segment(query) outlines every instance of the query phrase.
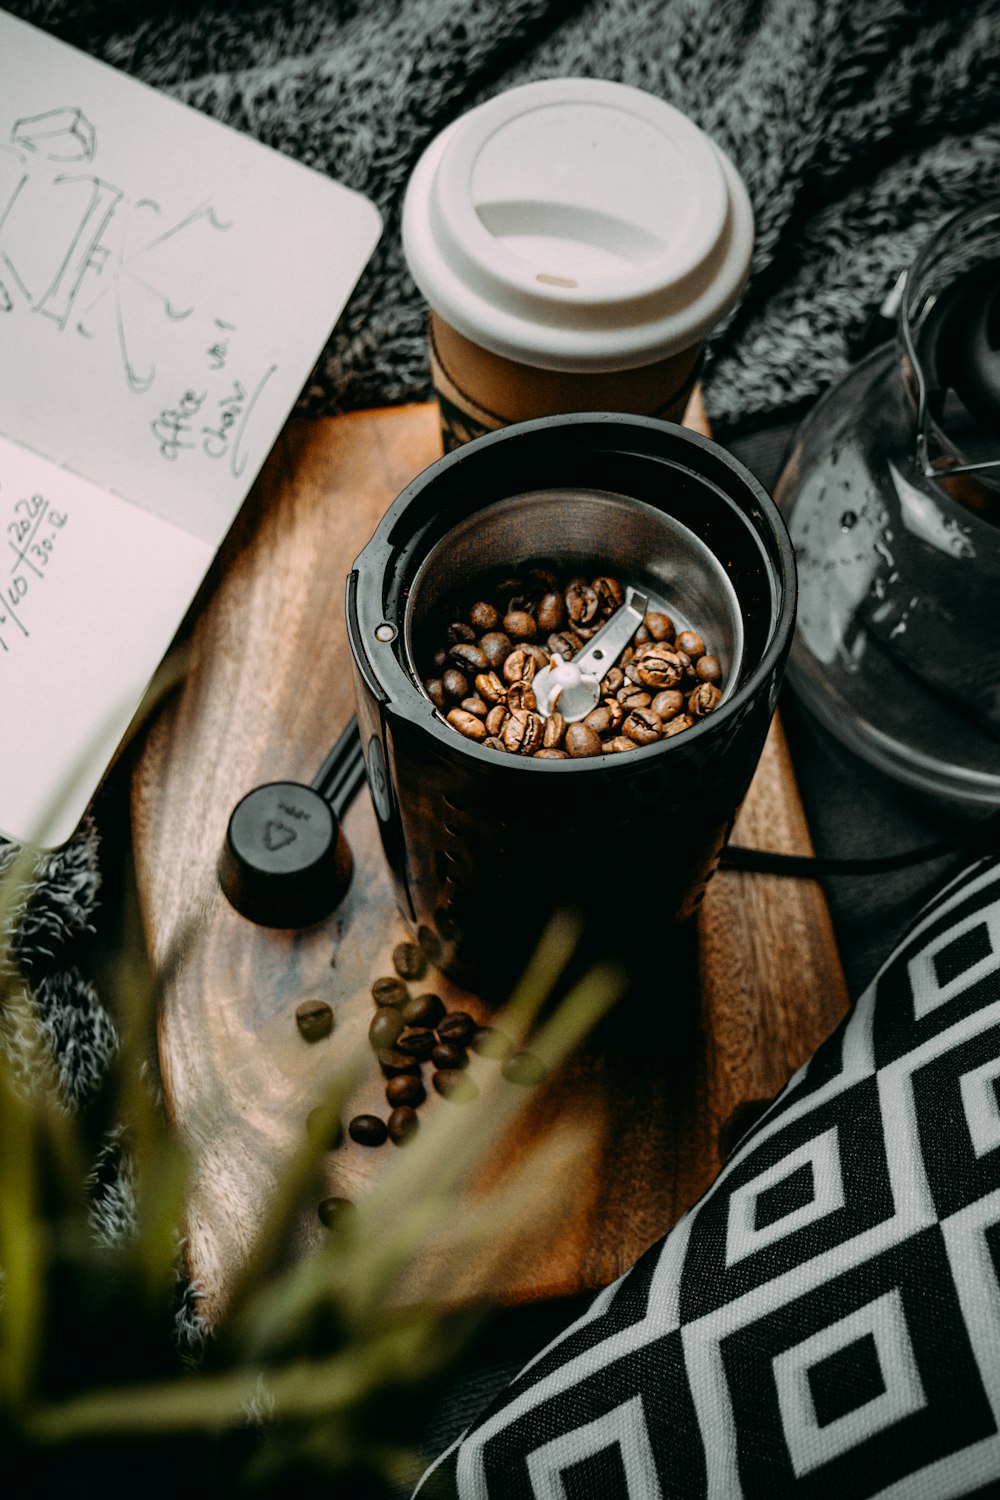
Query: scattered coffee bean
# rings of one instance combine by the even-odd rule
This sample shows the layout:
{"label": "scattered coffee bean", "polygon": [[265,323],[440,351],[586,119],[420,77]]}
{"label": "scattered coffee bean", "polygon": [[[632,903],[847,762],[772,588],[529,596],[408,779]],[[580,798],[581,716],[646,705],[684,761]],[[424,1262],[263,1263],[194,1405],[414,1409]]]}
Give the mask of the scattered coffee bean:
{"label": "scattered coffee bean", "polygon": [[436,1039],[434,1031],[428,1028],[412,1028],[401,1033],[396,1043],[399,1050],[409,1055],[422,1060],[430,1056],[436,1045]]}
{"label": "scattered coffee bean", "polygon": [[445,1015],[435,1028],[440,1040],[465,1044],[477,1028],[476,1023],[470,1015],[463,1011],[452,1011]]}
{"label": "scattered coffee bean", "polygon": [[581,638],[567,631],[562,631],[551,634],[546,643],[550,655],[559,655],[565,660],[571,659],[579,649],[582,643]]}
{"label": "scattered coffee bean", "polygon": [[476,638],[475,632],[471,626],[465,622],[455,621],[447,627],[446,635],[449,646],[460,643],[473,644]]}
{"label": "scattered coffee bean", "polygon": [[489,669],[489,661],[480,647],[473,645],[460,643],[452,646],[449,651],[449,656],[459,669],[472,676]]}
{"label": "scattered coffee bean", "polygon": [[599,687],[603,698],[613,697],[625,684],[625,673],[618,667],[612,667],[606,674]]}
{"label": "scattered coffee bean", "polygon": [[682,665],[677,655],[666,646],[651,646],[644,649],[641,655],[637,656],[630,665],[629,674],[631,678],[656,691],[674,687],[682,676]]}
{"label": "scattered coffee bean", "polygon": [[526,609],[513,609],[505,615],[503,622],[503,630],[515,641],[531,640],[537,633],[537,626],[535,618]]}
{"label": "scattered coffee bean", "polygon": [[506,702],[507,689],[496,672],[492,671],[478,674],[475,679],[475,688],[480,697],[491,707]]}
{"label": "scattered coffee bean", "polygon": [[509,711],[505,703],[498,703],[488,713],[486,719],[486,727],[490,737],[496,737],[500,735],[509,715]]}
{"label": "scattered coffee bean", "polygon": [[506,753],[506,748],[502,739],[495,735],[488,735],[486,739],[480,742],[484,748],[488,748],[497,752]]}
{"label": "scattered coffee bean", "polygon": [[375,1051],[394,1047],[404,1028],[404,1021],[399,1009],[388,1007],[379,1007],[371,1020],[368,1033],[369,1041]]}
{"label": "scattered coffee bean", "polygon": [[627,711],[637,708],[648,707],[651,702],[651,696],[638,685],[627,681],[616,696],[616,701]]}
{"label": "scattered coffee bean", "polygon": [[618,753],[635,750],[637,746],[636,742],[624,735],[617,735],[603,745],[604,752]]}
{"label": "scattered coffee bean", "polygon": [[663,738],[668,739],[691,727],[695,721],[689,714],[680,714],[665,723],[663,729]]}
{"label": "scattered coffee bean", "polygon": [[409,998],[409,991],[401,979],[394,976],[384,976],[375,980],[371,988],[371,994],[377,1006],[399,1006],[405,1003]]}
{"label": "scattered coffee bean", "polygon": [[389,1079],[385,1086],[385,1095],[388,1103],[394,1107],[401,1105],[419,1106],[426,1097],[426,1091],[420,1078],[411,1074],[399,1074]]}
{"label": "scattered coffee bean", "polygon": [[393,949],[392,958],[393,965],[400,977],[405,980],[416,980],[422,978],[426,970],[427,960],[425,955],[419,946],[411,942],[401,942]]}
{"label": "scattered coffee bean", "polygon": [[449,1041],[439,1041],[433,1048],[430,1054],[431,1060],[439,1070],[461,1069],[468,1065],[468,1055],[463,1045]]}
{"label": "scattered coffee bean", "polygon": [[551,711],[544,721],[543,746],[546,750],[559,749],[563,743],[566,727],[566,721],[558,711]]}
{"label": "scattered coffee bean", "polygon": [[332,1008],[326,1002],[319,1000],[306,1000],[299,1004],[295,1013],[296,1023],[303,1038],[311,1042],[324,1038],[332,1031],[334,1019]]}
{"label": "scattered coffee bean", "polygon": [[437,672],[441,672],[448,664],[448,656],[447,649],[441,648],[434,652],[432,660],[434,668]]}
{"label": "scattered coffee bean", "polygon": [[506,706],[510,714],[522,709],[532,713],[537,710],[537,702],[535,693],[530,683],[523,680],[512,684],[507,691]]}
{"label": "scattered coffee bean", "polygon": [[409,1027],[435,1027],[437,1023],[445,1014],[445,1006],[440,997],[433,993],[424,993],[408,1001],[402,1010],[402,1018]]}
{"label": "scattered coffee bean", "polygon": [[558,748],[544,747],[534,752],[532,758],[537,759],[560,760],[566,760],[570,759],[568,752]]}
{"label": "scattered coffee bean", "polygon": [[317,1213],[321,1223],[328,1229],[333,1229],[337,1223],[349,1217],[355,1210],[355,1205],[348,1199],[333,1196],[324,1199],[318,1204]]}
{"label": "scattered coffee bean", "polygon": [[607,576],[602,576],[595,579],[592,586],[598,597],[600,610],[604,614],[610,616],[623,604],[625,596],[624,590],[620,582],[615,578]]}
{"label": "scattered coffee bean", "polygon": [[400,1105],[390,1113],[387,1123],[387,1133],[394,1143],[401,1145],[411,1138],[419,1127],[419,1120],[415,1109],[408,1105]]}
{"label": "scattered coffee bean", "polygon": [[600,606],[598,594],[588,584],[580,582],[572,585],[566,591],[566,606],[569,619],[574,627],[587,626],[597,614]]}
{"label": "scattered coffee bean", "polygon": [[411,1055],[403,1052],[393,1047],[380,1049],[377,1053],[378,1063],[385,1077],[391,1077],[403,1074],[414,1074],[419,1076],[421,1069],[420,1061]]}
{"label": "scattered coffee bean", "polygon": [[438,1094],[455,1102],[463,1103],[470,1102],[478,1096],[479,1090],[473,1079],[464,1072],[456,1070],[439,1070],[432,1074],[432,1084]]}
{"label": "scattered coffee bean", "polygon": [[479,1055],[501,1061],[510,1056],[514,1046],[507,1035],[495,1027],[481,1027],[475,1031],[469,1041],[470,1048]]}
{"label": "scattered coffee bean", "polygon": [[527,756],[533,754],[536,749],[542,748],[544,729],[543,720],[538,714],[527,709],[513,710],[504,726],[502,738],[507,751]]}
{"label": "scattered coffee bean", "polygon": [[557,592],[549,592],[539,602],[536,613],[537,624],[539,631],[549,634],[560,630],[565,618],[565,604],[562,595]]}
{"label": "scattered coffee bean", "polygon": [[585,716],[582,722],[586,727],[592,730],[600,736],[606,733],[611,726],[611,714],[606,704],[601,704]]}
{"label": "scattered coffee bean", "polygon": [[443,680],[439,678],[429,678],[424,681],[424,688],[429,698],[439,710],[444,710],[448,700]]}
{"label": "scattered coffee bean", "polygon": [[521,647],[512,651],[508,656],[502,666],[503,677],[508,684],[513,684],[519,682],[531,682],[535,675],[538,665],[533,654]]}
{"label": "scattered coffee bean", "polygon": [[348,1130],[350,1137],[359,1144],[374,1147],[382,1145],[386,1139],[388,1133],[386,1124],[380,1117],[370,1114],[361,1114],[354,1117],[349,1123]]}
{"label": "scattered coffee bean", "polygon": [[523,1085],[536,1085],[543,1081],[548,1071],[544,1063],[536,1055],[526,1051],[522,1051],[511,1055],[503,1062],[501,1070],[504,1078],[511,1082]]}

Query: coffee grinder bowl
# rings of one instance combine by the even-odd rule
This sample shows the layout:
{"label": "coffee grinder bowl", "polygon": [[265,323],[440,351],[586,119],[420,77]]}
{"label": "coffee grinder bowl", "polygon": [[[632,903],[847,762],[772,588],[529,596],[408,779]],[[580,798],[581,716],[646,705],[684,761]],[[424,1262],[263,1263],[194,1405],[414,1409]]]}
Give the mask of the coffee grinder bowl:
{"label": "coffee grinder bowl", "polygon": [[[371,794],[402,914],[419,936],[435,935],[444,971],[485,995],[501,999],[522,971],[550,913],[563,908],[581,915],[587,953],[622,958],[667,951],[670,926],[695,912],[755,769],[774,708],[794,623],[796,585],[792,548],[777,509],[750,473],[718,445],[672,423],[617,413],[576,413],[509,426],[439,459],[402,492],[355,563],[347,585],[347,620],[355,673],[358,718]],[[571,573],[589,567],[642,589],[681,626],[698,626],[722,664],[724,697],[713,713],[677,736],[628,752],[574,760],[540,760],[484,749],[450,727],[420,687],[420,669],[450,595],[475,589],[476,580],[541,559]]]}

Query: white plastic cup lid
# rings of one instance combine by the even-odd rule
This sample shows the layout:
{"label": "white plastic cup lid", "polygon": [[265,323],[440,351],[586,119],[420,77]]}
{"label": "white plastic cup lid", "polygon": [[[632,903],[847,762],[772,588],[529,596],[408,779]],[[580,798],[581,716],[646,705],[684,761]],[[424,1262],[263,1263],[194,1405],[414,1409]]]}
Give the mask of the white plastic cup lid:
{"label": "white plastic cup lid", "polygon": [[642,366],[699,343],[735,302],[746,280],[753,243],[753,215],[746,189],[732,164],[710,138],[676,108],[643,91],[613,82],[588,79],[554,79],[514,88],[473,109],[446,128],[425,150],[410,180],[403,207],[403,246],[412,275],[431,307],[451,326],[481,347],[522,363],[562,371],[611,371]]}

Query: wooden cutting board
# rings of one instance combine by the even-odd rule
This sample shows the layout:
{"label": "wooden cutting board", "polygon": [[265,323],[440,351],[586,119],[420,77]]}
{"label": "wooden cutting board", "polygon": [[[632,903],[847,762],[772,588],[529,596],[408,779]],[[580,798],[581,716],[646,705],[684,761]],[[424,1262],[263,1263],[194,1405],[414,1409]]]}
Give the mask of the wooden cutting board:
{"label": "wooden cutting board", "polygon": [[[287,425],[218,561],[193,623],[194,663],[182,687],[149,728],[133,781],[133,829],[144,920],[153,959],[172,965],[159,1022],[160,1059],[168,1108],[191,1152],[194,1170],[186,1208],[188,1269],[204,1290],[206,1317],[217,1316],[318,1096],[335,1050],[361,1044],[372,1012],[370,982],[391,969],[390,950],[407,934],[396,909],[367,795],[362,791],[345,818],[356,869],[347,901],[326,921],[300,933],[257,928],[231,910],[216,885],[216,864],[232,807],[249,788],[272,779],[310,780],[354,707],[343,609],[344,577],[391,500],[441,450],[435,410],[424,405]],[[664,998],[659,1033],[641,1053],[606,1030],[540,1090],[504,1147],[504,1170],[516,1174],[534,1140],[563,1121],[584,1119],[596,1129],[596,1144],[575,1168],[557,1239],[525,1236],[490,1279],[490,1293],[510,1302],[604,1286],[621,1273],[695,1201],[718,1171],[720,1134],[742,1104],[770,1097],[830,1031],[847,1008],[845,985],[823,896],[814,883],[724,872],[712,883],[701,912],[693,967],[679,966]],[[736,841],[797,854],[811,849],[783,734],[776,721],[737,825]],[[396,1153],[391,1143],[377,1151],[349,1142],[329,1156],[327,1192],[360,1197]],[[338,1018],[331,1038],[311,1046],[300,1039],[292,1016],[299,1000],[327,998]],[[386,1113],[382,1080],[373,1060],[348,1110]],[[420,985],[488,1020],[488,1008],[433,973]],[[317,1219],[303,1217],[295,1249],[304,1251],[324,1234]],[[420,1113],[456,1107],[432,1094]],[[707,431],[697,400],[688,415],[689,424]]]}

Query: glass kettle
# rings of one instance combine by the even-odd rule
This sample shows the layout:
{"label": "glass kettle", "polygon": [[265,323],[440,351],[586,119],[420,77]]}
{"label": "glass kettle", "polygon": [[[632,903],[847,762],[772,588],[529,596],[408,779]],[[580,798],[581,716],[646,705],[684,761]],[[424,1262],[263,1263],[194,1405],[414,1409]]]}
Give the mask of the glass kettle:
{"label": "glass kettle", "polygon": [[903,278],[895,340],[875,349],[818,403],[799,431],[776,492],[795,546],[800,579],[799,612],[787,677],[812,714],[845,744],[904,783],[970,808],[1000,807],[1000,199],[951,218],[926,245]]}

